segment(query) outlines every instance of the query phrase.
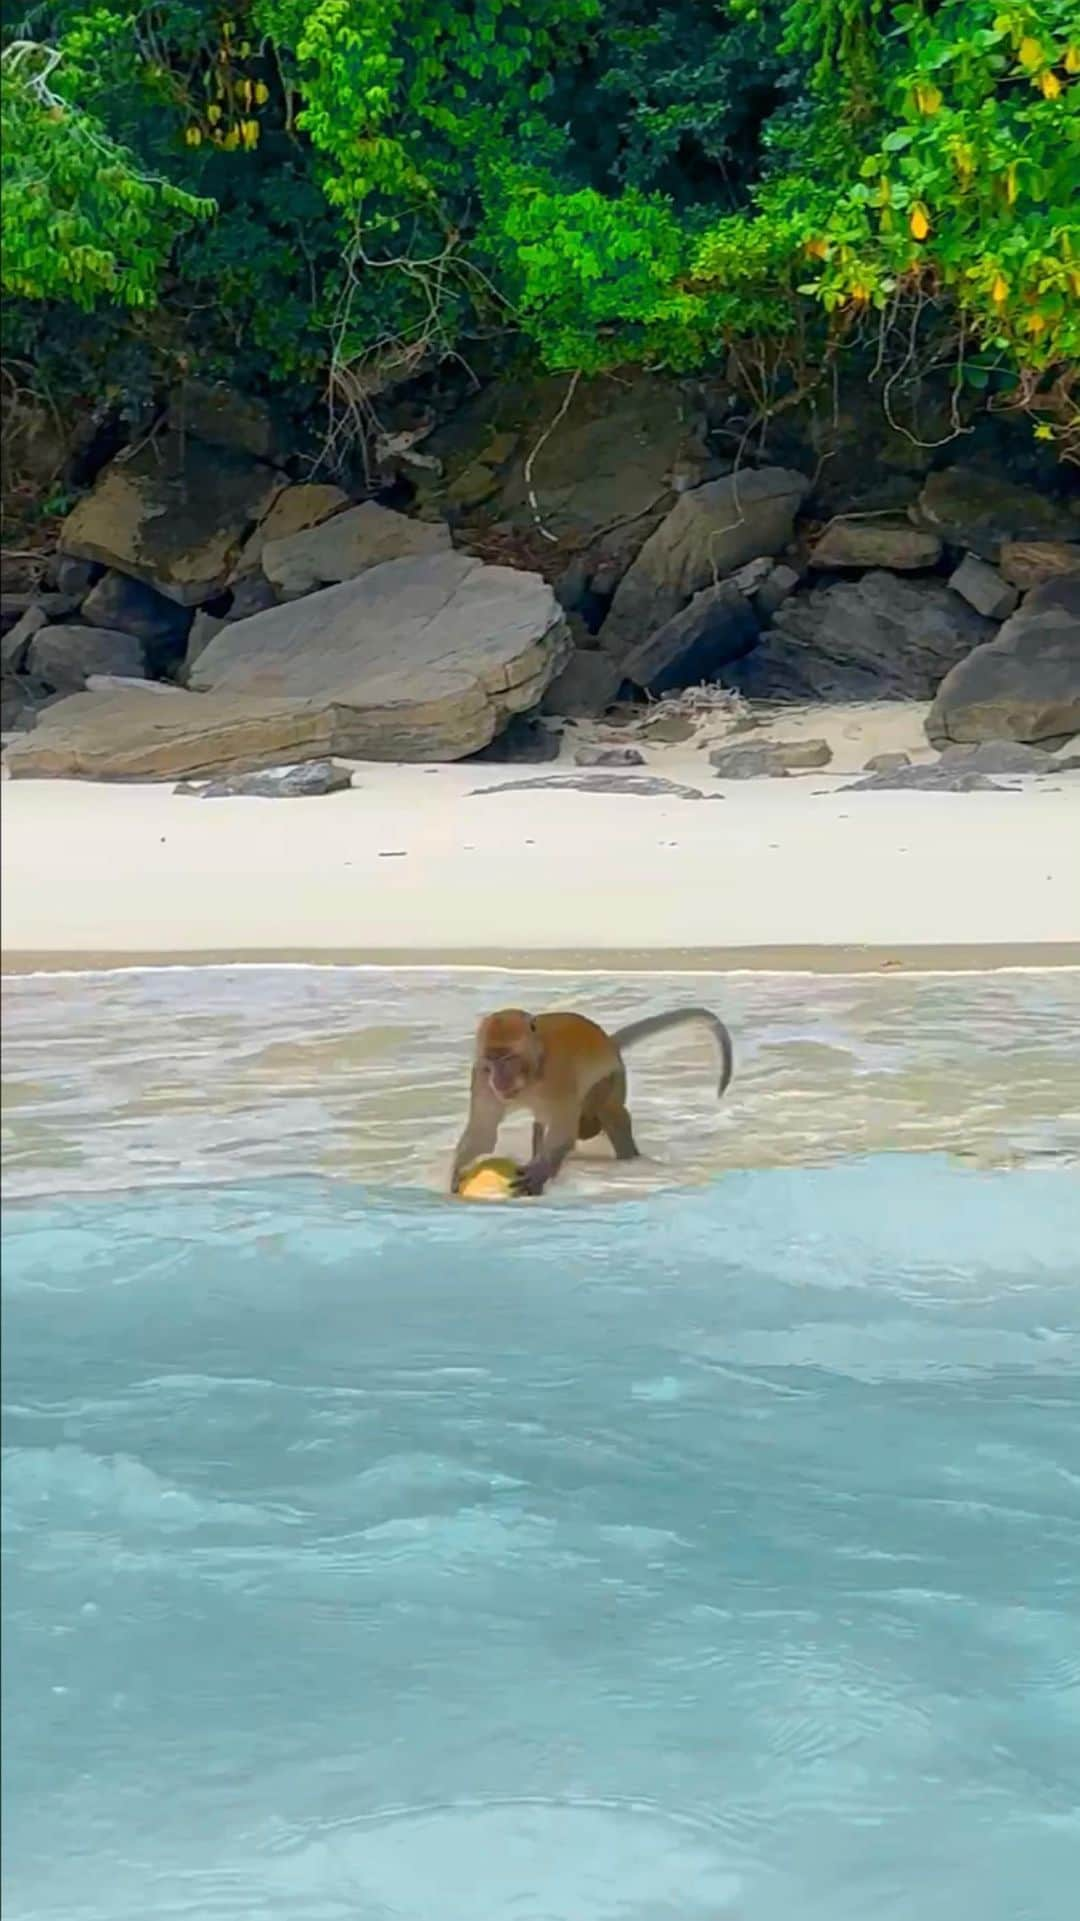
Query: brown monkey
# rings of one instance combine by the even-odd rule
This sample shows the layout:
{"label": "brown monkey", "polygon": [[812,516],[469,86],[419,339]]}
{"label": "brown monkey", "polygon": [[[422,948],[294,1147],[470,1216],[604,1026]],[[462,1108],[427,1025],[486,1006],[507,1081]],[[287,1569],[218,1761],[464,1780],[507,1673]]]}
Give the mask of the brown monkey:
{"label": "brown monkey", "polygon": [[498,1012],[481,1021],[477,1034],[467,1122],[454,1156],[450,1191],[456,1191],[465,1167],[493,1150],[505,1115],[523,1107],[533,1114],[532,1157],[519,1176],[518,1191],[538,1195],[557,1172],[577,1141],[605,1133],[619,1160],[638,1157],[626,1104],[625,1049],[652,1035],[686,1024],[705,1025],[717,1044],[721,1066],[718,1094],[724,1093],[732,1074],[732,1043],[726,1026],[707,1009],[692,1008],[646,1017],[608,1035],[599,1025],[575,1013],[552,1013],[534,1017],[518,1009]]}

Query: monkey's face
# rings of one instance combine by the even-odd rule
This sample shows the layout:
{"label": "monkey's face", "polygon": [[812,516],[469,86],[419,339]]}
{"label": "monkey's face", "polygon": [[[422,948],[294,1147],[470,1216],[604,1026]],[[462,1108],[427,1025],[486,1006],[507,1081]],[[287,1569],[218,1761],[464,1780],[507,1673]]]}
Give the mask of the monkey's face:
{"label": "monkey's face", "polygon": [[500,1101],[509,1102],[519,1097],[536,1079],[540,1065],[540,1047],[535,1021],[527,1014],[515,1009],[489,1016],[480,1026],[477,1043],[477,1057],[490,1089]]}

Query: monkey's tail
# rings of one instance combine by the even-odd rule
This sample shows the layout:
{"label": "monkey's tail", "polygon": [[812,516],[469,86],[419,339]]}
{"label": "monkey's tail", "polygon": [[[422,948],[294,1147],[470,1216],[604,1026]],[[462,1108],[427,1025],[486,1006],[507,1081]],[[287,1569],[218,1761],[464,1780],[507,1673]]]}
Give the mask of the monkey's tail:
{"label": "monkey's tail", "polygon": [[694,1007],[648,1016],[616,1031],[611,1038],[620,1053],[641,1041],[661,1032],[686,1025],[704,1026],[711,1034],[717,1046],[721,1067],[718,1089],[718,1097],[723,1095],[732,1077],[733,1065],[733,1048],[729,1030],[723,1022],[708,1009]]}

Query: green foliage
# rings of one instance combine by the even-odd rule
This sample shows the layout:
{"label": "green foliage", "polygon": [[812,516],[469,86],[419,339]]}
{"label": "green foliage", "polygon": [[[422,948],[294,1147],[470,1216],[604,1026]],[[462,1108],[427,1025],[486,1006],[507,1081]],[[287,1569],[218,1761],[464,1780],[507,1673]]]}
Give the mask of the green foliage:
{"label": "green foliage", "polygon": [[[1080,352],[1080,19],[1070,0],[671,0],[659,12],[642,0],[189,0],[61,0],[3,39],[4,288],[15,295],[15,331],[36,364],[100,352],[104,375],[142,353],[149,381],[188,361],[250,387],[285,386],[299,399],[395,347],[438,356],[493,330],[517,328],[549,367],[592,370],[632,361],[689,369],[705,366],[734,343],[788,364],[797,383],[851,342],[872,343],[879,369],[909,366],[921,347],[973,389],[1010,383],[1020,401],[1046,413],[1043,435],[1070,426]],[[71,311],[92,308],[96,327],[72,326]]]}

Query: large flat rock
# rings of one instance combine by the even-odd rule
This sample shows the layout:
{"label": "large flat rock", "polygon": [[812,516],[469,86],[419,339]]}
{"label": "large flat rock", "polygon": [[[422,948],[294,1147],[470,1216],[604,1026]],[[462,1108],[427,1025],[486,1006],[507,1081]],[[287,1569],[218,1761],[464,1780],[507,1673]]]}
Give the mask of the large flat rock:
{"label": "large flat rock", "polygon": [[416,520],[369,501],[301,530],[265,540],[260,554],[263,571],[281,601],[301,597],[324,586],[347,581],[384,562],[413,556],[449,551],[452,541],[447,525]]}
{"label": "large flat rock", "polygon": [[539,576],[487,565],[467,555],[443,554],[382,564],[354,580],[227,626],[209,643],[191,671],[192,690],[163,697],[132,692],[75,697],[50,708],[26,742],[15,743],[8,756],[12,775],[61,775],[106,778],[175,778],[324,758],[418,761],[460,759],[485,747],[514,715],[536,706],[550,681],[569,658],[572,644],[552,589]]}
{"label": "large flat rock", "polygon": [[222,592],[250,532],[261,522],[285,483],[283,474],[248,455],[171,433],[145,444],[132,458],[114,460],[64,522],[60,537],[61,553],[99,563],[148,583],[167,598],[186,607],[201,604]]}
{"label": "large flat rock", "polygon": [[1035,590],[1002,627],[996,638],[970,652],[944,679],[925,722],[928,736],[935,745],[1009,740],[1037,744],[1067,739],[1080,732],[1080,577],[1073,577],[1072,595],[1066,577]]}

